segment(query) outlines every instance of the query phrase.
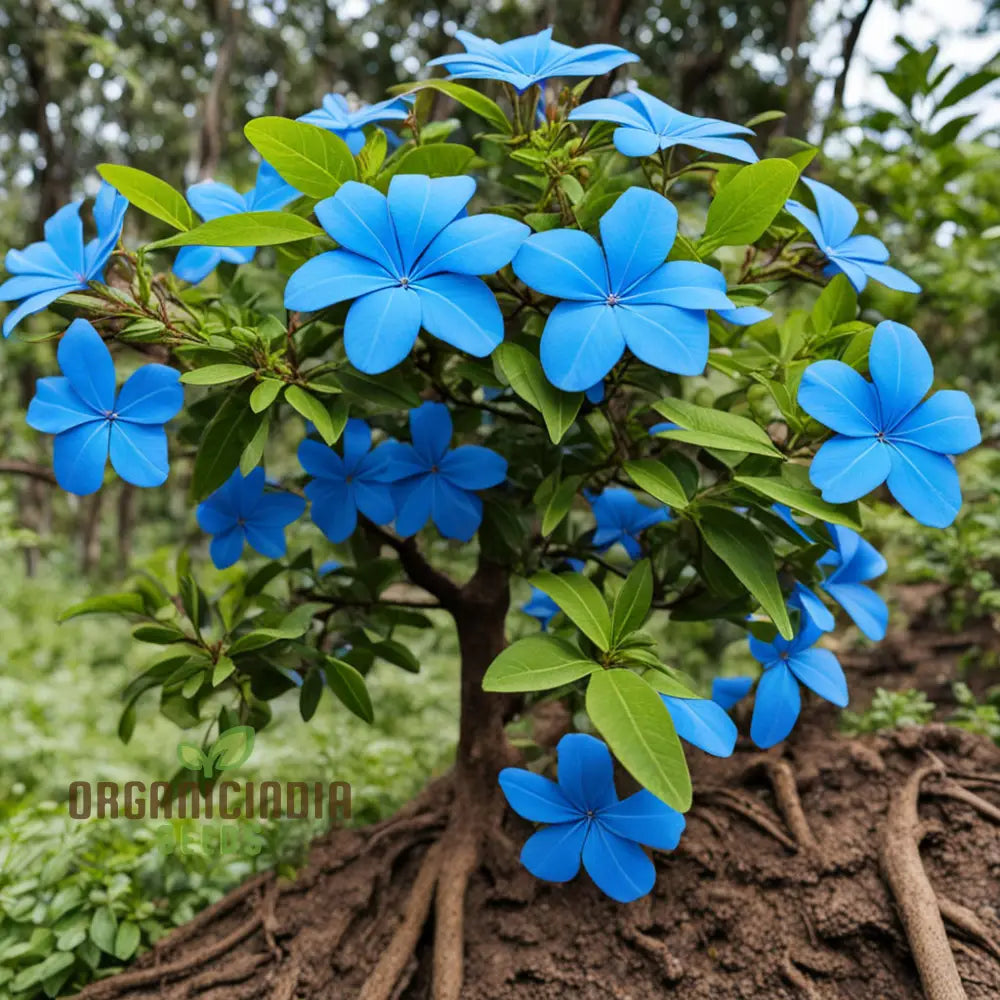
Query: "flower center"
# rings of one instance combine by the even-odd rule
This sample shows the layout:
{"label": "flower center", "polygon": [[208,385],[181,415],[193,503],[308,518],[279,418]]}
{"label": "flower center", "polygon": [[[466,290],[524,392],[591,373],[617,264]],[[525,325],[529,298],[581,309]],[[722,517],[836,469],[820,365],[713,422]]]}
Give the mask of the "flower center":
{"label": "flower center", "polygon": [[399,286],[403,288],[408,288],[410,281],[409,277],[405,276],[399,277]]}
{"label": "flower center", "polygon": [[620,301],[620,296],[616,293],[608,293],[606,300],[606,304],[612,307],[618,305]]}
{"label": "flower center", "polygon": [[833,255],[835,251],[833,247],[829,244],[824,247],[824,253],[829,256]]}
{"label": "flower center", "polygon": [[437,464],[433,464],[430,468],[430,472],[433,474],[437,474],[439,471],[439,467]]}
{"label": "flower center", "polygon": [[102,413],[107,420],[112,422],[118,418],[118,415],[116,411],[106,410]]}

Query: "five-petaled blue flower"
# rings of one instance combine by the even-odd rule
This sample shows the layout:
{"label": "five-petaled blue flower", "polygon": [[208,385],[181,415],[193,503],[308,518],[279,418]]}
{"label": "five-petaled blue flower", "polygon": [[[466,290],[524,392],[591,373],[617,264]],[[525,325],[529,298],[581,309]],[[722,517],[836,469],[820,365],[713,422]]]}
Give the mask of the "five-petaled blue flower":
{"label": "five-petaled blue flower", "polygon": [[167,440],[163,425],[177,414],[184,400],[177,370],[161,364],[143,365],[130,376],[116,397],[115,367],[108,349],[92,324],[79,318],[70,325],[60,341],[57,356],[63,376],[40,378],[27,413],[27,424],[40,432],[54,434],[54,472],[58,483],[65,491],[84,496],[100,489],[109,453],[113,468],[123,480],[139,487],[160,486],[168,477]]}
{"label": "five-petaled blue flower", "polygon": [[236,563],[241,556],[245,544],[270,559],[280,559],[286,552],[285,528],[299,517],[305,509],[305,499],[286,492],[265,492],[266,483],[264,469],[258,466],[244,478],[238,468],[223,485],[197,507],[196,518],[202,530],[214,536],[210,545],[210,553],[216,568],[223,569]]}
{"label": "five-petaled blue flower", "polygon": [[730,677],[717,677],[713,679],[711,694],[712,701],[727,711],[748,695],[753,685],[753,678],[746,676],[734,676]]}
{"label": "five-petaled blue flower", "polygon": [[803,375],[798,394],[799,404],[813,417],[837,433],[821,446],[811,465],[810,478],[828,502],[840,503],[856,500],[886,481],[893,496],[920,523],[941,528],[952,524],[962,503],[958,474],[950,457],[979,445],[981,437],[972,402],[964,391],[942,390],[923,400],[934,379],[930,357],[913,329],[885,320],[875,330],[869,353],[870,382],[842,361],[826,360],[811,364]]}
{"label": "five-petaled blue flower", "polygon": [[732,137],[738,135],[755,135],[751,129],[722,120],[692,116],[679,111],[652,95],[637,89],[611,98],[603,98],[584,103],[570,113],[569,120],[610,122],[619,125],[613,136],[614,145],[619,152],[628,157],[645,157],[678,145],[682,145],[748,162],[757,162],[758,156],[746,140]]}
{"label": "five-petaled blue flower", "polygon": [[507,461],[491,449],[475,445],[463,445],[450,450],[453,428],[450,413],[444,404],[428,402],[410,411],[409,417],[412,445],[393,441],[380,445],[379,452],[385,450],[388,461],[385,474],[386,480],[392,482],[396,511],[395,527],[399,535],[408,537],[416,533],[431,519],[443,537],[469,541],[481,525],[483,511],[482,502],[475,492],[502,483],[507,475]]}
{"label": "five-petaled blue flower", "polygon": [[828,273],[843,272],[859,294],[865,287],[869,277],[890,288],[906,292],[920,293],[920,286],[902,272],[886,264],[890,253],[882,242],[872,235],[851,235],[858,221],[858,212],[849,200],[825,184],[806,178],[801,178],[814,195],[817,211],[814,212],[794,199],[786,202],[785,209],[804,225],[829,261]]}
{"label": "five-petaled blue flower", "polygon": [[386,524],[393,520],[395,511],[391,489],[386,478],[389,452],[383,448],[371,449],[371,431],[364,421],[350,418],[343,433],[343,458],[325,444],[306,438],[299,446],[298,457],[302,466],[314,478],[305,486],[305,492],[311,503],[311,518],[332,542],[339,543],[350,537],[356,528],[358,511],[377,524]]}
{"label": "five-petaled blue flower", "polygon": [[[531,587],[531,598],[521,606],[520,610],[524,613],[535,618],[539,621],[542,631],[547,631],[551,619],[560,612],[560,608],[551,597],[537,587]],[[585,563],[578,559],[572,558],[567,560],[567,564],[577,573],[582,573],[585,567]]]}
{"label": "five-petaled blue flower", "polygon": [[339,136],[346,143],[352,155],[357,155],[365,145],[364,126],[380,122],[405,120],[411,114],[406,102],[399,98],[393,98],[370,105],[363,105],[352,112],[346,99],[341,94],[331,93],[322,98],[322,107],[299,117],[298,121],[321,127]]}
{"label": "five-petaled blue flower", "polygon": [[596,44],[575,48],[552,40],[552,26],[535,34],[501,43],[478,37],[466,31],[456,31],[455,38],[465,46],[465,53],[453,53],[430,60],[429,66],[444,65],[453,79],[490,79],[511,84],[519,93],[552,77],[590,77],[604,74],[624,64],[638,61],[639,57],[618,46],[606,44]]}
{"label": "five-petaled blue flower", "polygon": [[597,496],[585,491],[584,495],[590,504],[597,523],[597,527],[592,540],[594,547],[599,551],[605,551],[617,543],[621,544],[633,561],[641,555],[641,549],[638,537],[641,532],[654,525],[672,519],[666,507],[651,508],[645,505],[628,489],[616,487],[607,489]]}
{"label": "five-petaled blue flower", "polygon": [[644,789],[620,801],[615,788],[612,758],[605,743],[587,734],[568,734],[558,744],[558,783],[526,769],[504,768],[498,780],[511,808],[526,820],[549,825],[535,832],[525,843],[519,859],[534,876],[551,882],[566,882],[577,876],[581,863],[599,889],[618,902],[630,902],[650,892],[656,880],[655,866],[640,844],[664,851],[676,848],[685,825],[685,817]]}
{"label": "five-petaled blue flower", "polygon": [[[285,182],[269,164],[262,162],[258,170],[255,186],[245,194],[240,194],[228,185],[213,181],[203,181],[187,188],[187,200],[205,222],[221,217],[259,211],[277,211],[301,195],[298,191]],[[179,249],[172,271],[183,280],[197,285],[223,261],[235,264],[249,264],[256,252],[257,247],[229,247],[187,246]]]}
{"label": "five-petaled blue flower", "polygon": [[350,181],[315,207],[316,217],[341,248],[318,255],[294,272],[285,289],[285,305],[289,310],[312,311],[354,298],[344,326],[344,346],[350,362],[369,375],[387,371],[408,356],[421,327],[450,345],[480,358],[489,354],[503,339],[503,316],[492,292],[477,275],[492,273],[508,263],[530,230],[523,223],[497,215],[466,216],[463,211],[476,189],[472,177],[430,178],[422,175],[396,175],[389,185],[388,198],[370,186]]}
{"label": "five-petaled blue flower", "polygon": [[764,668],[758,684],[751,724],[751,737],[758,746],[766,749],[784,740],[794,727],[801,708],[800,682],[826,700],[844,708],[848,702],[847,682],[839,662],[832,651],[814,647],[823,630],[808,618],[803,618],[795,636],[790,641],[778,636],[770,643],[751,636],[749,642],[751,652]]}
{"label": "five-petaled blue flower", "polygon": [[568,391],[584,391],[607,375],[628,347],[641,361],[662,370],[680,374],[699,375],[707,363],[709,344],[707,309],[735,309],[726,294],[726,280],[720,272],[702,263],[683,261],[663,263],[675,240],[678,216],[676,208],[663,196],[647,189],[631,188],[621,195],[599,221],[603,248],[589,235],[578,230],[558,229],[530,235],[515,255],[512,266],[521,281],[540,292],[561,299],[549,315],[541,339],[540,358],[547,377],[555,386]]}
{"label": "five-petaled blue flower", "polygon": [[98,235],[85,245],[80,214],[81,200],[71,203],[58,210],[44,225],[45,240],[34,243],[22,250],[9,250],[5,259],[5,268],[12,277],[0,285],[0,302],[24,300],[6,316],[1,330],[6,338],[23,318],[43,310],[64,294],[87,288],[89,282],[101,279],[108,260],[120,236],[128,201],[106,182],[101,188],[93,205],[93,213]]}
{"label": "five-petaled blue flower", "polygon": [[689,697],[661,694],[661,698],[666,705],[678,736],[707,753],[719,757],[728,757],[733,753],[738,733],[735,725],[724,709],[715,701],[693,696]]}

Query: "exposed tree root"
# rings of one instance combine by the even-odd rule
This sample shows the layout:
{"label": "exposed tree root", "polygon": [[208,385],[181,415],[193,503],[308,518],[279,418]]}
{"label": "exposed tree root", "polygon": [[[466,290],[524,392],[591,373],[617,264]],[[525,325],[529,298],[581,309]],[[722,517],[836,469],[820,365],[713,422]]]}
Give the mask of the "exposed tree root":
{"label": "exposed tree root", "polygon": [[797,842],[781,830],[775,818],[772,818],[767,809],[745,794],[721,788],[709,788],[697,791],[697,799],[717,803],[749,820],[792,852],[800,850]]}
{"label": "exposed tree root", "polygon": [[798,989],[805,1000],[820,1000],[819,994],[811,981],[794,963],[790,955],[786,953],[781,966],[781,973],[787,981]]}
{"label": "exposed tree root", "polygon": [[1000,962],[1000,944],[993,938],[990,930],[977,914],[966,906],[938,893],[937,898],[939,910],[946,921],[965,933],[972,940],[978,944]]}
{"label": "exposed tree root", "polygon": [[920,857],[918,837],[920,825],[918,804],[921,782],[928,776],[942,771],[940,761],[915,769],[903,786],[891,799],[880,845],[880,863],[895,900],[927,1000],[968,1000],[950,947],[934,890],[929,881]]}
{"label": "exposed tree root", "polygon": [[464,823],[454,828],[459,832],[441,842],[448,860],[438,879],[435,908],[435,931],[433,961],[433,1000],[460,1000],[464,966],[464,917],[466,894],[469,880],[480,858],[480,847],[476,827]]}
{"label": "exposed tree root", "polygon": [[779,809],[799,848],[817,859],[821,857],[821,848],[809,825],[802,806],[794,773],[790,765],[786,761],[780,759],[767,762],[766,767]]}
{"label": "exposed tree root", "polygon": [[996,822],[1000,822],[1000,809],[985,799],[973,792],[952,781],[945,780],[928,788],[931,794],[945,797],[962,802],[970,806],[988,818]]}

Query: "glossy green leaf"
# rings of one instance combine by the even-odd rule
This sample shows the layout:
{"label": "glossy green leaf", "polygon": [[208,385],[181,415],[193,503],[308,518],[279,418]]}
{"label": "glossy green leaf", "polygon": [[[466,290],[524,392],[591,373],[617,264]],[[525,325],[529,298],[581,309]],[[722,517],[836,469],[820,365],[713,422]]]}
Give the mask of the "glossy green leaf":
{"label": "glossy green leaf", "polygon": [[484,690],[494,692],[528,692],[548,690],[570,683],[599,669],[599,664],[581,654],[572,644],[554,636],[538,634],[520,639],[502,651],[494,660],[488,669],[483,681]]}
{"label": "glossy green leaf", "polygon": [[683,486],[671,469],[655,459],[628,460],[624,464],[624,470],[642,490],[662,503],[677,509],[684,509],[688,503],[688,498]]}
{"label": "glossy green leaf", "polygon": [[542,522],[541,532],[545,536],[550,535],[569,513],[574,499],[583,481],[583,476],[570,476],[560,481],[545,507]]}
{"label": "glossy green leaf", "polygon": [[501,344],[495,351],[493,357],[505,377],[517,395],[541,413],[551,440],[557,444],[573,424],[583,402],[584,394],[563,392],[552,385],[546,377],[539,360],[527,349],[509,341]]}
{"label": "glossy green leaf", "polygon": [[611,617],[601,592],[585,575],[577,573],[556,574],[543,570],[530,579],[530,583],[548,595],[577,627],[603,651],[607,651],[611,644]]}
{"label": "glossy green leaf", "polygon": [[290,384],[285,392],[285,399],[302,416],[313,423],[326,444],[332,446],[338,440],[343,429],[343,424],[338,427],[328,407],[300,386]]}
{"label": "glossy green leaf", "polygon": [[238,380],[253,374],[255,370],[248,365],[223,363],[207,366],[183,373],[180,379],[183,384],[206,386],[226,383]]}
{"label": "glossy green leaf", "polygon": [[640,628],[649,612],[653,594],[653,578],[649,559],[643,559],[635,564],[615,598],[612,609],[612,639],[616,644],[625,636]]}
{"label": "glossy green leaf", "polygon": [[100,176],[123,195],[137,208],[179,230],[189,230],[199,222],[182,194],[166,182],[151,174],[133,167],[114,164],[102,164],[97,168]]}
{"label": "glossy green leaf", "polygon": [[87,599],[72,606],[59,614],[57,621],[63,622],[78,616],[93,614],[143,614],[145,607],[141,595],[134,593],[122,593],[109,595],[100,595]]}
{"label": "glossy green leaf", "polygon": [[334,657],[327,657],[324,666],[324,672],[331,691],[351,712],[370,725],[374,720],[374,709],[363,677],[351,664]]}
{"label": "glossy green leaf", "polygon": [[720,410],[700,406],[678,399],[667,399],[654,404],[653,409],[684,429],[661,431],[656,436],[709,448],[749,453],[772,457],[782,457],[780,452],[771,441],[765,430],[747,418]]}
{"label": "glossy green leaf", "polygon": [[437,143],[415,147],[402,154],[399,159],[389,161],[385,173],[393,176],[401,174],[424,174],[431,177],[456,176],[465,173],[476,152],[470,148],[456,143]]}
{"label": "glossy green leaf", "polygon": [[747,487],[769,499],[827,522],[843,525],[859,532],[862,528],[857,503],[837,505],[824,501],[818,493],[789,483],[784,478],[774,477],[735,476],[734,482]]}
{"label": "glossy green leaf", "polygon": [[477,90],[457,82],[438,79],[430,79],[417,83],[400,85],[390,89],[390,93],[399,95],[407,93],[416,93],[422,90],[434,90],[447,95],[484,119],[495,129],[508,135],[512,133],[512,126],[500,106]]}
{"label": "glossy green leaf", "polygon": [[312,198],[321,199],[333,195],[345,181],[354,180],[357,175],[355,160],[343,139],[321,127],[280,117],[263,117],[251,121],[243,128],[247,138],[269,164],[293,187]]}
{"label": "glossy green leaf", "polygon": [[324,235],[321,229],[307,220],[288,212],[272,211],[257,211],[219,217],[173,237],[150,244],[150,249],[190,246],[249,247],[279,245]]}
{"label": "glossy green leaf", "polygon": [[753,243],[764,234],[791,195],[797,181],[799,172],[795,164],[783,159],[766,159],[743,167],[716,195],[710,206],[706,223],[706,232],[698,247],[700,254],[709,253],[720,247]]}
{"label": "glossy green leaf", "polygon": [[195,501],[202,500],[221,486],[238,466],[241,455],[255,434],[263,417],[250,411],[247,393],[238,388],[231,391],[224,397],[215,414],[206,427],[196,452],[191,487]]}
{"label": "glossy green leaf", "polygon": [[255,387],[250,396],[250,406],[254,413],[261,413],[271,406],[280,393],[285,383],[276,379],[266,378]]}

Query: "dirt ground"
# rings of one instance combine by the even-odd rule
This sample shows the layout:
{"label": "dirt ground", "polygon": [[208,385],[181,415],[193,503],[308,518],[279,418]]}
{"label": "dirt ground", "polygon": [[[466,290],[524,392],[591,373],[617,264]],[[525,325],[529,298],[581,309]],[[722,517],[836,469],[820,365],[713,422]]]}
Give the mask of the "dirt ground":
{"label": "dirt ground", "polygon": [[[491,836],[469,881],[464,912],[464,1000],[642,1000],[663,995],[695,1000],[908,1000],[955,996],[955,972],[968,1000],[1000,998],[1000,750],[987,740],[941,724],[854,739],[835,734],[835,713],[828,706],[810,703],[790,741],[765,754],[742,742],[733,757],[723,761],[690,752],[696,798],[678,851],[657,855],[658,879],[652,896],[626,907],[604,898],[584,875],[564,887],[537,881],[519,866],[516,854],[532,827],[510,814]],[[439,836],[447,821],[450,787],[444,778],[399,815],[365,831],[337,831],[315,845],[307,868],[293,884],[265,876],[248,883],[163,941],[126,973],[88,987],[83,997],[311,1000],[431,1000],[435,934],[423,888],[432,859],[448,867]],[[865,706],[875,685],[900,687],[950,676],[950,659],[975,640],[925,635],[884,643],[875,654],[844,654],[855,706]]]}

